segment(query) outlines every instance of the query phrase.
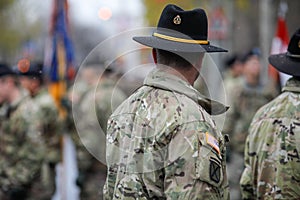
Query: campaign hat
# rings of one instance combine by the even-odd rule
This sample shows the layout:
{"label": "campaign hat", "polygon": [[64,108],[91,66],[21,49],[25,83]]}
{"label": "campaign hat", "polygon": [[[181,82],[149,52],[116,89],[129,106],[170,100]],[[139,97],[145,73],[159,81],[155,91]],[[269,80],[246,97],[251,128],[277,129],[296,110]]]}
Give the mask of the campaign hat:
{"label": "campaign hat", "polygon": [[268,59],[269,59],[270,64],[275,67],[279,71],[289,75],[300,77],[300,29],[298,29],[293,35],[289,43],[288,47],[287,52],[278,54],[270,55]]}
{"label": "campaign hat", "polygon": [[208,22],[206,13],[202,8],[198,8],[191,10],[185,10],[173,4],[168,4],[163,10],[159,19],[158,24],[151,36],[136,36],[132,39],[137,42],[146,46],[169,51],[174,52],[205,52],[209,53],[216,52],[228,52],[225,49],[212,45],[208,39]]}

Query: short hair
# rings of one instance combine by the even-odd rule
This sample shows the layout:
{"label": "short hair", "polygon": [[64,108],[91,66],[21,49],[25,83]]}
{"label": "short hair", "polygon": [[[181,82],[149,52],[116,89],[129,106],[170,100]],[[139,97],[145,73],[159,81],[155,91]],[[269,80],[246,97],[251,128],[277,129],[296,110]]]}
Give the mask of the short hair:
{"label": "short hair", "polygon": [[246,63],[248,60],[254,56],[256,56],[258,59],[261,58],[261,52],[259,48],[253,48],[250,50],[245,54],[243,56],[241,59],[242,63]]}
{"label": "short hair", "polygon": [[156,49],[157,62],[164,65],[177,68],[187,68],[192,67],[195,62],[199,59],[199,55],[202,53],[195,53],[179,52],[177,53],[159,49]]}

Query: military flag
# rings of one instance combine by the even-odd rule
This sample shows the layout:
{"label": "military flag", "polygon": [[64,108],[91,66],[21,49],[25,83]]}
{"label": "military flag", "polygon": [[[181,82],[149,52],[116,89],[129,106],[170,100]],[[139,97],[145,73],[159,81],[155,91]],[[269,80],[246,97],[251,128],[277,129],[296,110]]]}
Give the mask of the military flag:
{"label": "military flag", "polygon": [[[289,36],[287,26],[285,20],[285,14],[287,10],[287,5],[285,2],[281,2],[279,9],[278,17],[277,22],[276,34],[273,39],[271,49],[271,54],[277,54],[286,52],[287,50],[288,45],[289,41]],[[281,73],[274,68],[270,64],[269,69],[269,74],[271,78],[272,78],[278,83],[282,86],[283,86],[289,77],[288,75]]]}
{"label": "military flag", "polygon": [[69,33],[68,7],[68,3],[67,0],[54,0],[53,9],[51,18],[50,33],[51,42],[50,46],[48,50],[48,58],[46,58],[46,66],[49,67],[50,91],[51,94],[55,100],[57,105],[60,110],[60,114],[64,117],[66,113],[62,105],[61,106],[61,101],[65,94],[66,94],[67,82],[68,81],[74,78],[75,73],[74,64],[74,55],[73,48]]}
{"label": "military flag", "polygon": [[[70,37],[70,33],[68,15],[68,4],[67,0],[53,0],[53,7],[50,25],[49,38],[45,54],[45,66],[49,76],[49,91],[53,98],[59,111],[60,117],[62,120],[66,119],[67,111],[62,102],[66,95],[67,87],[67,82],[73,79],[75,75],[74,62],[74,55],[72,43]],[[74,145],[71,140],[69,135],[65,134],[62,134],[61,142],[62,162],[57,167],[56,188],[56,192],[53,199],[72,200],[78,199],[78,192],[75,184],[75,180],[77,177],[77,173],[74,167],[76,165]]]}

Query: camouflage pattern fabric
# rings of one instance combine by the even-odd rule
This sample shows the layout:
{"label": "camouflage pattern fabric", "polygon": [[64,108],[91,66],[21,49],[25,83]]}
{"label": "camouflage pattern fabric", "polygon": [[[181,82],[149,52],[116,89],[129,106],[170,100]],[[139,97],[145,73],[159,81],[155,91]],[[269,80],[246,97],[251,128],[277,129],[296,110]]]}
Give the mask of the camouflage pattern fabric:
{"label": "camouflage pattern fabric", "polygon": [[272,82],[268,82],[267,84],[260,84],[256,86],[248,86],[244,79],[239,86],[238,84],[235,89],[235,94],[232,99],[232,104],[225,123],[224,128],[225,133],[229,134],[231,141],[230,145],[231,145],[232,150],[243,155],[244,153],[245,143],[249,126],[253,117],[258,109],[265,104],[271,101],[278,93]]}
{"label": "camouflage pattern fabric", "polygon": [[226,93],[226,97],[228,101],[228,104],[231,105],[231,102],[234,100],[232,99],[234,96],[234,89],[235,89],[237,85],[241,85],[243,83],[242,80],[243,80],[241,76],[236,76],[236,77],[230,72],[232,71],[225,71],[223,76],[224,78],[224,86]]}
{"label": "camouflage pattern fabric", "polygon": [[55,165],[61,161],[61,156],[60,137],[62,133],[62,122],[59,117],[58,111],[54,101],[52,97],[46,89],[42,88],[36,95],[32,97],[32,101],[36,108],[36,112],[32,116],[32,120],[31,124],[38,132],[41,136],[43,140],[47,153],[44,158],[41,177],[39,181],[36,181],[33,189],[35,190],[34,194],[36,199],[51,199],[51,197],[54,193],[55,189]]}
{"label": "camouflage pattern fabric", "polygon": [[[241,77],[234,77],[228,70],[228,72],[224,74],[224,87],[226,96],[227,104],[228,106],[229,104],[230,108],[226,113],[225,123],[223,128],[222,132],[227,134],[231,136],[230,139],[232,139],[234,126],[236,118],[235,120],[234,118],[235,114],[233,113],[237,112],[234,107],[234,103],[237,103],[234,98],[236,98],[237,92],[237,91],[241,90],[241,86],[243,85],[243,78]],[[239,88],[238,90],[236,89]]]}
{"label": "camouflage pattern fabric", "polygon": [[[79,133],[80,138],[77,138],[77,150],[79,170],[82,176],[81,191],[81,199],[95,200],[98,199],[102,190],[106,174],[106,167],[95,158],[92,156],[100,156],[105,158],[105,140],[101,141],[99,139],[99,134],[106,134],[107,121],[113,110],[123,102],[126,98],[124,92],[117,87],[113,80],[111,80],[103,76],[96,88],[92,88],[88,91],[79,104],[80,116],[83,116],[78,123],[79,131],[84,131],[83,133]],[[93,155],[90,153],[96,153]],[[88,150],[86,148],[88,145]],[[87,151],[91,150],[91,152]]]}
{"label": "camouflage pattern fabric", "polygon": [[242,191],[243,199],[300,199],[300,112],[300,81],[292,78],[287,83],[283,89],[283,93],[271,102],[261,108],[256,114],[252,122],[249,130],[249,134],[245,151],[245,168],[240,182]]}
{"label": "camouflage pattern fabric", "polygon": [[[95,91],[92,87],[82,100],[80,105],[80,109],[82,113],[85,117],[84,116],[83,121],[86,123],[93,121],[92,119],[88,119],[89,117],[92,118],[95,116],[90,113],[96,113],[100,127],[104,130],[102,131],[106,131],[107,125],[107,120],[112,113],[113,110],[123,102],[126,98],[126,96],[122,90],[118,88],[114,82],[115,81],[109,80],[111,79],[104,78],[104,80],[100,81]],[[95,103],[95,107],[92,107],[90,103],[94,101]]]}
{"label": "camouflage pattern fabric", "polygon": [[3,122],[6,120],[9,107],[9,104],[5,102],[6,103],[1,104],[0,107],[0,129],[1,131],[2,123]]}
{"label": "camouflage pattern fabric", "polygon": [[265,84],[259,84],[255,86],[251,86],[247,84],[244,78],[232,89],[233,93],[229,94],[233,96],[229,98],[232,100],[228,114],[223,128],[223,132],[229,135],[230,139],[229,154],[228,173],[230,188],[231,197],[233,200],[237,200],[241,199],[241,195],[239,181],[244,168],[243,161],[245,144],[248,133],[248,129],[250,125],[252,119],[258,109],[263,105],[269,102],[276,96],[277,92],[272,82],[269,82]]}
{"label": "camouflage pattern fabric", "polygon": [[[104,189],[104,199],[225,199],[229,198],[225,159],[225,144],[223,136],[216,128],[214,123],[206,110],[214,111],[200,93],[184,80],[161,69],[155,69],[146,78],[143,86],[139,89],[117,108],[108,121],[107,136],[107,154],[108,174]],[[202,107],[198,104],[207,106]]]}
{"label": "camouflage pattern fabric", "polygon": [[59,114],[57,108],[53,99],[46,89],[42,89],[31,99],[37,108],[37,112],[33,115],[33,124],[40,133],[44,139],[47,149],[47,155],[46,160],[50,163],[57,163],[61,161],[60,142],[60,134],[62,134],[62,122],[59,118]]}
{"label": "camouflage pattern fabric", "polygon": [[31,124],[33,115],[36,111],[36,107],[30,99],[28,95],[22,92],[22,95],[11,104],[10,104],[6,114],[5,120],[1,122],[0,137],[0,189],[3,196],[3,199],[11,197],[15,194],[23,194],[23,198],[25,199],[25,194],[28,194],[32,183],[39,178],[43,159],[45,155],[45,151],[41,137]]}

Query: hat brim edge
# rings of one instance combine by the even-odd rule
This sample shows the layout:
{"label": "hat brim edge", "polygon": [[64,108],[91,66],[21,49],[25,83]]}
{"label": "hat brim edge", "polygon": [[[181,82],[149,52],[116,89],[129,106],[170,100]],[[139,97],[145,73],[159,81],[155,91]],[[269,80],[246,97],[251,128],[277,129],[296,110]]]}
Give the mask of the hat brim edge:
{"label": "hat brim edge", "polygon": [[[300,59],[294,59],[286,55],[286,53],[282,53],[280,54],[270,55],[268,59],[270,64],[279,71],[286,74],[294,76],[300,76]],[[297,60],[299,61],[296,61]]]}

